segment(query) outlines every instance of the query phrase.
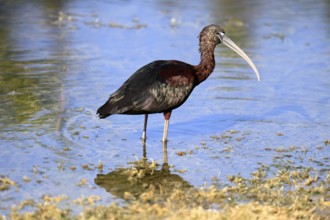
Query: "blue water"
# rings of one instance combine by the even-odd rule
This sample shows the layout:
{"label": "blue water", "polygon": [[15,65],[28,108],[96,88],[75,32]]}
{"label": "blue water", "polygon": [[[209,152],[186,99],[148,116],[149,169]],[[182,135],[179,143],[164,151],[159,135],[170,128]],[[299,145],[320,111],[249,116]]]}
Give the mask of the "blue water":
{"label": "blue water", "polygon": [[[261,163],[275,166],[278,162],[273,158],[279,153],[269,149],[296,147],[300,152],[308,151],[301,162],[299,152],[291,158],[297,166],[312,167],[329,171],[329,148],[324,142],[330,139],[330,44],[330,6],[328,1],[272,2],[259,0],[230,2],[213,0],[208,2],[194,1],[143,1],[68,1],[52,2],[4,1],[0,6],[0,88],[0,177],[6,176],[19,184],[1,192],[1,210],[8,211],[10,206],[29,198],[39,199],[44,195],[54,195],[65,194],[74,199],[84,195],[101,195],[103,203],[111,202],[115,198],[93,183],[98,171],[95,167],[102,161],[105,173],[120,167],[129,167],[128,162],[142,157],[141,136],[144,116],[115,115],[100,121],[95,114],[96,109],[138,68],[156,59],[176,59],[197,65],[199,61],[197,36],[203,27],[212,23],[220,24],[225,30],[227,35],[249,55],[259,69],[262,81],[258,83],[251,68],[233,52],[221,45],[215,50],[216,66],[213,74],[203,83],[197,87],[184,105],[173,111],[170,123],[168,150],[169,163],[173,172],[185,170],[178,175],[197,188],[214,177],[225,179],[227,175],[240,174],[247,176]],[[157,114],[149,116],[147,148],[147,157],[162,163],[162,149],[163,115]],[[89,183],[78,188],[78,182],[84,178]],[[176,155],[178,151],[191,152],[185,156]],[[83,164],[89,164],[92,170],[82,169]],[[24,182],[23,177],[31,178],[31,182]],[[219,139],[223,135],[234,136]],[[72,172],[71,166],[78,168]],[[231,135],[230,130],[238,131]]]}

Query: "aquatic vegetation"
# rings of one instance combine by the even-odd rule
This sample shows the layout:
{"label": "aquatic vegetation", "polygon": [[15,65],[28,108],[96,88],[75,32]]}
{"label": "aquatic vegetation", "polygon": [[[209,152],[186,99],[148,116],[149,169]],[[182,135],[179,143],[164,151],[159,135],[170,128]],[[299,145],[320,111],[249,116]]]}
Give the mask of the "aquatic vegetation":
{"label": "aquatic vegetation", "polygon": [[[263,147],[262,153],[270,153],[272,158],[267,162],[258,162],[251,173],[238,173],[225,176],[220,175],[212,178],[210,183],[197,187],[191,184],[182,177],[190,170],[180,169],[166,163],[160,164],[155,161],[144,158],[129,162],[127,167],[109,168],[100,160],[93,163],[89,162],[74,166],[62,161],[54,162],[54,169],[58,172],[79,172],[92,173],[99,172],[93,182],[84,176],[75,182],[75,186],[79,189],[96,189],[94,183],[116,198],[107,204],[105,197],[98,195],[89,195],[72,198],[68,195],[51,195],[46,192],[43,197],[24,200],[13,205],[7,212],[6,216],[0,216],[0,219],[113,219],[268,219],[272,217],[276,219],[328,219],[330,212],[330,173],[327,158],[314,152],[324,151],[327,145],[311,148],[296,145]],[[212,135],[209,141],[203,141],[199,145],[174,152],[177,157],[191,157],[203,152],[213,160],[231,160],[232,155],[241,149],[241,140],[248,139],[247,133],[231,130],[217,135]],[[19,194],[21,188],[31,183],[46,184],[46,181],[42,181],[36,177],[48,178],[45,168],[35,165],[31,169],[32,176],[24,174],[18,183],[7,177],[0,177],[0,191],[16,190]],[[110,169],[108,173],[103,172]]]}
{"label": "aquatic vegetation", "polygon": [[[129,219],[254,219],[267,219],[271,216],[275,219],[327,219],[330,212],[329,194],[330,188],[330,172],[320,177],[315,169],[301,168],[287,170],[282,169],[272,173],[272,167],[263,164],[256,170],[252,172],[249,178],[244,178],[240,174],[228,176],[226,181],[214,177],[212,184],[196,188],[191,186],[176,174],[172,174],[163,170],[158,170],[159,164],[142,159],[131,163],[131,168],[119,168],[109,173],[97,177],[96,183],[108,191],[127,201],[123,204],[113,202],[107,206],[97,204],[103,199],[99,196],[80,197],[72,201],[68,201],[68,196],[62,195],[52,197],[44,196],[41,203],[31,200],[25,200],[11,209],[10,219]],[[70,207],[77,206],[82,208],[78,214],[67,208],[63,208],[65,203],[70,203]],[[1,178],[2,183],[15,184],[8,179]],[[78,185],[87,185],[87,180],[83,178]],[[24,212],[26,207],[34,208],[32,212]],[[123,186],[125,182],[131,187]],[[118,190],[122,185],[122,191]]]}
{"label": "aquatic vegetation", "polygon": [[15,186],[18,184],[12,180],[8,177],[1,177],[0,175],[0,191],[3,191],[9,189],[9,187],[14,186]]}

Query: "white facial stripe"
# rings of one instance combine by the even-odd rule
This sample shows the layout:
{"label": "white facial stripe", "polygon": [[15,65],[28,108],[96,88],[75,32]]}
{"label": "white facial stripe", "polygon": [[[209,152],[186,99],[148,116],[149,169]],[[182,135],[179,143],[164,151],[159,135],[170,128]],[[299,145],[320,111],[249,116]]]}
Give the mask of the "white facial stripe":
{"label": "white facial stripe", "polygon": [[217,35],[217,36],[222,44],[223,41],[223,37],[222,39],[223,35],[221,35],[221,32],[220,34],[221,36]]}

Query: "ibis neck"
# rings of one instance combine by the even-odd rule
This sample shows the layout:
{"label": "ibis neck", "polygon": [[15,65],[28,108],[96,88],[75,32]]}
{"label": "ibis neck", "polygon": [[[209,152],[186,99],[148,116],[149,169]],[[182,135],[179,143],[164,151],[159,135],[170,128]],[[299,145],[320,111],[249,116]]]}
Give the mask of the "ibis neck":
{"label": "ibis neck", "polygon": [[207,48],[200,47],[201,60],[199,64],[196,67],[195,65],[196,71],[196,75],[198,80],[198,84],[202,82],[207,79],[209,75],[213,72],[215,65],[214,52],[215,46],[211,47],[207,47]]}

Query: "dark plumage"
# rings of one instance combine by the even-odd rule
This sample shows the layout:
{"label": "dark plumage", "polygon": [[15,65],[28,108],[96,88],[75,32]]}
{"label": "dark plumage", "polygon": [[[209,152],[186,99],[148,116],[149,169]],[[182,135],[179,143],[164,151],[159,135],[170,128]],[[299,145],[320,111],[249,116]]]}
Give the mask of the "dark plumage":
{"label": "dark plumage", "polygon": [[103,106],[99,108],[97,112],[102,119],[112,114],[145,114],[165,112],[180,106],[188,97],[195,85],[196,81],[194,75],[194,70],[191,65],[178,61],[167,61],[155,61],[143,67],[134,73],[116,92],[112,94],[107,102]]}
{"label": "dark plumage", "polygon": [[[139,114],[145,114],[145,121],[142,139],[146,140],[146,127],[148,114],[157,113],[164,113],[165,121],[163,142],[167,141],[167,132],[171,111],[184,103],[195,87],[206,79],[212,72],[215,66],[214,54],[214,50],[217,44],[223,43],[241,55],[245,60],[247,56],[241,50],[237,51],[239,49],[224,33],[223,29],[216,25],[209,25],[203,29],[199,36],[199,49],[201,56],[201,62],[196,66],[175,60],[160,60],[149,63],[138,70],[115,92],[110,97],[106,103],[96,111],[100,118],[105,118],[113,114],[128,114],[132,115]],[[259,80],[259,75],[251,60],[247,60],[255,71]]]}

